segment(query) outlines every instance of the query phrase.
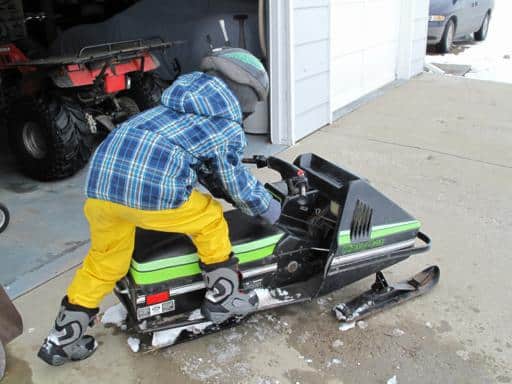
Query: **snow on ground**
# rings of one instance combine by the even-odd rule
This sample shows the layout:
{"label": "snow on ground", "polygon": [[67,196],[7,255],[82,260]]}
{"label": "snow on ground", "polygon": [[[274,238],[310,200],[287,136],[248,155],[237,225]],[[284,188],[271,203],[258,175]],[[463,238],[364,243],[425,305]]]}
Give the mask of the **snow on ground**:
{"label": "snow on ground", "polygon": [[128,337],[127,342],[128,345],[133,352],[136,353],[139,351],[140,347],[140,339],[132,337]]}
{"label": "snow on ground", "polygon": [[119,303],[111,307],[106,310],[101,320],[103,325],[115,325],[119,327],[123,324],[127,317],[127,311],[125,307],[120,303]]}
{"label": "snow on ground", "polygon": [[426,63],[469,65],[473,68],[464,77],[476,79],[494,81],[499,82],[512,83],[512,24],[510,21],[510,15],[512,15],[512,0],[496,0],[496,4],[490,26],[488,37],[485,42],[476,42],[473,40],[457,42],[455,47],[450,54],[442,55],[434,53],[429,53],[426,58]]}

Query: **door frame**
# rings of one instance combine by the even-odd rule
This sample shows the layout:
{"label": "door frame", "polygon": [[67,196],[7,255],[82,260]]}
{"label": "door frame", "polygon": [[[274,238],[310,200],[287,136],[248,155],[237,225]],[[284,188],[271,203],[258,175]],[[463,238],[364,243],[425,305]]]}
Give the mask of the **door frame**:
{"label": "door frame", "polygon": [[292,39],[293,33],[293,18],[292,16],[293,8],[290,0],[278,0],[280,1],[269,0],[267,3],[268,7],[269,43],[270,98],[270,124],[271,142],[277,144],[292,145],[294,141],[293,136],[294,94],[294,80]]}

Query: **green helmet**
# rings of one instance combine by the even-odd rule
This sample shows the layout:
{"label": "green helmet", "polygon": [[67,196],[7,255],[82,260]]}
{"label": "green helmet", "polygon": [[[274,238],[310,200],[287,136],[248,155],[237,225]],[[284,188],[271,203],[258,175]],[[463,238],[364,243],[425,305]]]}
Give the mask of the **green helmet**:
{"label": "green helmet", "polygon": [[264,66],[259,59],[246,50],[238,48],[223,48],[218,50],[214,50],[204,57],[201,63],[201,70],[207,73],[221,78],[236,95],[245,114],[254,112],[255,104],[259,101],[265,100],[268,95],[269,87],[269,78]]}

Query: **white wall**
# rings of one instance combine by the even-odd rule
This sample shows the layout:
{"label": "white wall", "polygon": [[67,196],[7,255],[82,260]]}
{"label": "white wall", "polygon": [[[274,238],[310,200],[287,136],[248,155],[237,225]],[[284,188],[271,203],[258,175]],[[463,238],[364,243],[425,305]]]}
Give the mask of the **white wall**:
{"label": "white wall", "polygon": [[429,0],[412,0],[414,5],[412,22],[413,24],[412,45],[411,64],[411,71],[408,77],[411,77],[423,71],[426,52],[426,48],[428,31]]}
{"label": "white wall", "polygon": [[292,66],[294,94],[293,114],[294,120],[293,141],[302,138],[330,121],[329,88],[330,79],[329,74],[330,57],[329,52],[329,38],[330,34],[329,21],[329,0],[293,0],[292,16],[293,21],[292,40]]}
{"label": "white wall", "polygon": [[334,112],[367,94],[397,79],[407,79],[422,71],[426,46],[429,0],[269,0],[270,21],[271,115],[272,142],[279,144],[293,144],[298,140],[330,122]]}

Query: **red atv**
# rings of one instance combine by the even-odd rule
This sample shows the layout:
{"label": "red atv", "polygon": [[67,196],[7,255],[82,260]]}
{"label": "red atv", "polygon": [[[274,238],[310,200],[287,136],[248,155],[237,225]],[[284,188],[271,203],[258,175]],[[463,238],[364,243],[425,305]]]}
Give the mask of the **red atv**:
{"label": "red atv", "polygon": [[[0,111],[6,117],[5,122],[8,128],[10,145],[19,161],[22,169],[28,176],[41,180],[53,180],[71,176],[86,164],[91,154],[95,136],[109,132],[118,124],[134,114],[158,104],[162,91],[169,83],[160,79],[152,73],[160,64],[151,51],[166,49],[176,43],[156,40],[137,40],[84,47],[75,55],[31,59],[14,43],[0,45]],[[175,61],[175,71],[179,74],[179,66]]]}

